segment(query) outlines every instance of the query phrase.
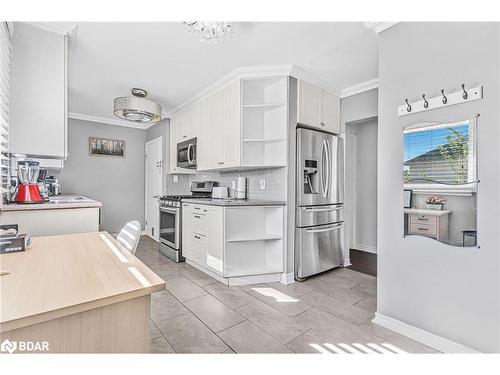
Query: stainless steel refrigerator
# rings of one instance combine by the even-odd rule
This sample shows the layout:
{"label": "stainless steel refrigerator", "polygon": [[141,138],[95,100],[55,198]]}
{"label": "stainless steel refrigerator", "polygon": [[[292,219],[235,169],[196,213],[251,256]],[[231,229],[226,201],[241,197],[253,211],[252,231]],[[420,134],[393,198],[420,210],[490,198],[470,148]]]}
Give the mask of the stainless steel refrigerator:
{"label": "stainless steel refrigerator", "polygon": [[308,277],[334,268],[343,264],[343,255],[344,231],[343,212],[344,208],[343,199],[343,141],[340,137],[320,131],[303,128],[297,128],[296,133],[297,146],[296,205],[295,252],[295,278],[300,281]]}

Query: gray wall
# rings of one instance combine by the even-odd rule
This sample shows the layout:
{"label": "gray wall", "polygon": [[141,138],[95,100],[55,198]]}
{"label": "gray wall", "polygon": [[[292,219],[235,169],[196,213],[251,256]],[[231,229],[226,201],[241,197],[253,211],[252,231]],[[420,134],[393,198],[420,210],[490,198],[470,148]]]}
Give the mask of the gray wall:
{"label": "gray wall", "polygon": [[[374,221],[367,230],[357,219],[356,207],[361,208],[361,204],[356,206],[356,201],[358,195],[355,186],[357,181],[356,164],[357,149],[355,139],[356,126],[369,121],[377,123],[378,107],[378,89],[373,89],[341,99],[341,128],[343,133],[353,133],[353,138],[346,135],[345,144],[345,211],[346,237],[345,242],[346,246],[345,253],[345,257],[349,259],[349,248],[360,248],[359,243],[355,237],[355,232],[359,233],[361,237],[364,230],[371,232],[368,236],[370,244],[373,248],[372,250],[376,250],[376,245],[373,241],[376,236],[373,232],[377,225],[376,216],[377,202],[376,198],[369,205],[370,217],[375,217]],[[376,188],[366,192],[370,195],[376,194]],[[374,147],[376,153],[376,143],[370,147],[372,156]]]}
{"label": "gray wall", "polygon": [[378,89],[376,88],[371,90],[367,91],[341,99],[341,110],[340,114],[341,118],[341,130],[344,134],[346,123],[361,121],[372,118],[377,117],[378,113]]}
{"label": "gray wall", "polygon": [[376,119],[350,125],[349,122],[346,127],[346,132],[355,136],[356,138],[355,164],[356,168],[355,211],[355,217],[353,221],[354,229],[354,237],[351,243],[351,248],[370,251],[376,251],[377,243],[377,121]]}
{"label": "gray wall", "polygon": [[[68,146],[69,156],[59,176],[61,181],[63,193],[77,193],[103,202],[101,229],[113,233],[119,232],[127,221],[137,219],[144,225],[144,146],[146,139],[146,131],[139,129],[69,119],[68,128]],[[89,136],[126,140],[126,158],[102,157],[95,157],[89,156]]]}
{"label": "gray wall", "polygon": [[[378,291],[377,312],[481,351],[500,352],[500,276],[499,183],[500,159],[498,155],[499,133],[499,25],[495,23],[400,23],[380,34],[379,83],[378,192]],[[403,146],[401,130],[404,126],[425,121],[440,122],[455,122],[473,117],[477,113],[481,114],[478,127],[478,153],[480,185],[478,195],[478,230],[481,249],[452,247],[424,237],[414,236],[403,238],[402,212],[403,200],[403,183],[401,178]],[[468,86],[483,84],[485,99],[402,117],[397,117],[397,107],[404,103],[404,98],[417,99],[424,93],[429,97],[440,94],[441,89],[458,90],[463,81]]]}
{"label": "gray wall", "polygon": [[166,195],[167,189],[167,174],[169,167],[169,143],[170,145],[169,136],[169,129],[170,119],[165,119],[150,127],[146,131],[146,141],[150,141],[157,138],[161,136],[162,138],[162,147],[163,171],[164,171],[163,178],[163,182],[162,186],[163,190],[162,193]]}

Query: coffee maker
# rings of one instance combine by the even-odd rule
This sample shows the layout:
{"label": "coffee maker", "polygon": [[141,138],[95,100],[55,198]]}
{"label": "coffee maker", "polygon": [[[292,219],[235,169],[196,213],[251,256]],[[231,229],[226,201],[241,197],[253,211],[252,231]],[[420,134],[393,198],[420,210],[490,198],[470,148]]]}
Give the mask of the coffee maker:
{"label": "coffee maker", "polygon": [[39,187],[37,183],[40,169],[39,162],[28,160],[24,160],[22,161],[18,161],[17,165],[18,179],[18,185],[16,190],[15,199],[15,203],[25,204],[42,203],[44,200],[41,195]]}

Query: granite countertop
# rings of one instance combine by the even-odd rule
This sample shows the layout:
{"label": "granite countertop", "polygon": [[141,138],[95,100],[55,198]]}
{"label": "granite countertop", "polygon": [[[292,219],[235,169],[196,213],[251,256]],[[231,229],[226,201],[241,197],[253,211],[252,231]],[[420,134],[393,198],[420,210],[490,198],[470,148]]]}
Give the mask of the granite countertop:
{"label": "granite countertop", "polygon": [[68,194],[64,195],[61,195],[49,197],[49,201],[37,204],[20,204],[14,203],[3,205],[0,209],[1,212],[24,211],[38,210],[57,209],[86,208],[103,207],[102,203],[84,196],[75,194]]}
{"label": "granite countertop", "polygon": [[199,204],[219,206],[230,207],[237,206],[235,207],[248,206],[281,206],[286,205],[286,201],[259,200],[261,199],[246,199],[242,200],[232,199],[205,199],[189,198],[187,199],[182,199],[182,203],[195,203]]}

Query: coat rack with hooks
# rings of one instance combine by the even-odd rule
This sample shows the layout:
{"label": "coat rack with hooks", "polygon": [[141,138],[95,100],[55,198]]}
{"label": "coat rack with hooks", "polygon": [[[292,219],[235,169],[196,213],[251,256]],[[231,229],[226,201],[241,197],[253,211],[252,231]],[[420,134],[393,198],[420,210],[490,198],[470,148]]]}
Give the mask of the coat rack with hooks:
{"label": "coat rack with hooks", "polygon": [[425,93],[421,94],[422,100],[413,102],[406,98],[404,99],[404,103],[398,107],[398,115],[399,117],[416,113],[463,103],[483,99],[483,86],[478,86],[467,89],[465,84],[462,82],[460,90],[449,93],[446,93],[445,89],[441,89],[438,96],[427,98]]}

